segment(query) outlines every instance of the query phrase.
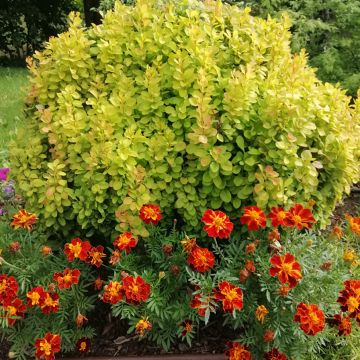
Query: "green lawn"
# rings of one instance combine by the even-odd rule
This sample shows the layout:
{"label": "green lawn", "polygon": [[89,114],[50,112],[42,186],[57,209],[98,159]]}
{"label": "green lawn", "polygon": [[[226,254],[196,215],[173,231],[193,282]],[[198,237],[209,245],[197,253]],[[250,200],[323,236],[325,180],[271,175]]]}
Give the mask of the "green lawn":
{"label": "green lawn", "polygon": [[16,130],[21,124],[23,120],[23,104],[26,91],[26,86],[28,82],[27,77],[28,71],[23,68],[14,68],[0,67],[0,161],[6,157],[7,150],[6,150],[8,142],[13,138]]}

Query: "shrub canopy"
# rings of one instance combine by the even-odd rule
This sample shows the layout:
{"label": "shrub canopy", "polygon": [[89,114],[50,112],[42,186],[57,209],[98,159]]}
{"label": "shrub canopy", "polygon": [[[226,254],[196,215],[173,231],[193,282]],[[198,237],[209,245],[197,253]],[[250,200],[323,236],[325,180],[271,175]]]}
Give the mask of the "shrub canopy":
{"label": "shrub canopy", "polygon": [[83,229],[105,233],[118,221],[117,230],[131,228],[138,233],[146,235],[136,214],[143,203],[157,203],[168,213],[174,210],[184,219],[189,227],[197,227],[199,215],[207,208],[222,209],[237,217],[239,207],[255,203],[266,208],[276,205],[316,200],[315,212],[324,225],[335,204],[358,177],[359,161],[358,140],[359,134],[359,103],[350,108],[348,98],[343,91],[329,84],[322,84],[308,65],[305,53],[292,56],[289,45],[289,22],[285,16],[281,21],[251,17],[250,11],[211,1],[202,2],[188,1],[181,6],[170,0],[159,6],[157,1],[139,0],[135,6],[116,5],[114,10],[107,13],[101,25],[88,29],[82,28],[80,17],[72,15],[69,31],[50,40],[45,50],[35,55],[35,61],[30,65],[32,86],[27,101],[27,127],[19,131],[17,140],[11,150],[12,166],[19,188],[28,201],[28,207],[38,214],[44,225],[55,229],[68,230],[77,224]]}

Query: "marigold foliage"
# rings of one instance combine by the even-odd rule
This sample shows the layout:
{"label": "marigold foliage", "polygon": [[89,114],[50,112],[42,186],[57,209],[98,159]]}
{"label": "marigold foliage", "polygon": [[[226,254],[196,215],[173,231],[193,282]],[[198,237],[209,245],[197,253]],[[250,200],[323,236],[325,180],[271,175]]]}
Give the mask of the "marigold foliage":
{"label": "marigold foliage", "polygon": [[349,100],[341,90],[317,80],[303,52],[291,56],[289,45],[289,20],[263,19],[252,17],[249,9],[240,9],[212,1],[200,2],[192,1],[181,6],[170,0],[159,6],[156,0],[139,0],[134,7],[116,4],[114,11],[107,12],[102,25],[88,29],[81,28],[81,19],[73,13],[69,31],[49,40],[46,49],[29,62],[32,86],[27,99],[27,124],[11,148],[12,171],[21,192],[44,226],[67,232],[76,224],[89,231],[109,232],[118,221],[117,231],[133,230],[135,235],[147,233],[137,211],[145,204],[157,203],[166,215],[175,209],[189,228],[200,227],[198,215],[208,208],[226,210],[230,216],[242,205],[256,204],[264,208],[287,205],[296,199],[304,203],[311,198],[315,200],[314,212],[324,225],[332,208],[358,177],[359,167],[359,103],[349,107]]}

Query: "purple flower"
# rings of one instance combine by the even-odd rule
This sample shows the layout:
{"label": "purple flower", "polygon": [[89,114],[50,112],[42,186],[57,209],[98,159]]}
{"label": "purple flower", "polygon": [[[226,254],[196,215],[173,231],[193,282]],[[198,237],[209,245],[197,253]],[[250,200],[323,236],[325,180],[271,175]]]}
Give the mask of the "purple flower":
{"label": "purple flower", "polygon": [[2,208],[0,208],[0,216],[4,215],[6,212],[6,210]]}
{"label": "purple flower", "polygon": [[9,194],[13,192],[14,190],[14,188],[10,185],[6,185],[8,186],[5,186],[3,190],[5,194],[6,193]]}
{"label": "purple flower", "polygon": [[0,168],[0,181],[7,181],[7,175],[10,171],[10,168]]}

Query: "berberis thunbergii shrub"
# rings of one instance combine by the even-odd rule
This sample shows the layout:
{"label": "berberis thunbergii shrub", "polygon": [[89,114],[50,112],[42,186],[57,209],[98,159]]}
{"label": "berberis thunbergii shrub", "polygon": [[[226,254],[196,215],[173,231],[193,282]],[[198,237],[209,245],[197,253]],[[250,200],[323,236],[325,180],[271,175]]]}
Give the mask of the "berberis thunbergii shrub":
{"label": "berberis thunbergii shrub", "polygon": [[315,200],[314,214],[324,223],[335,203],[358,177],[359,161],[359,108],[349,106],[349,98],[339,89],[319,81],[308,66],[305,54],[291,55],[289,44],[289,22],[285,17],[281,22],[251,17],[249,8],[244,10],[212,1],[186,2],[139,0],[135,6],[118,5],[105,16],[102,25],[86,29],[77,15],[72,15],[69,32],[50,39],[45,51],[36,54],[30,66],[32,87],[27,100],[27,125],[19,134],[11,150],[12,169],[19,189],[27,201],[28,207],[37,213],[45,226],[64,231],[77,224],[84,229],[106,233],[118,221],[117,231],[130,228],[138,234],[146,234],[137,213],[144,203],[159,203],[165,214],[174,208],[190,227],[198,227],[199,221],[197,215],[207,208],[226,210],[231,216],[233,210],[254,203],[266,209],[276,205]]}

